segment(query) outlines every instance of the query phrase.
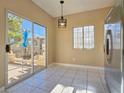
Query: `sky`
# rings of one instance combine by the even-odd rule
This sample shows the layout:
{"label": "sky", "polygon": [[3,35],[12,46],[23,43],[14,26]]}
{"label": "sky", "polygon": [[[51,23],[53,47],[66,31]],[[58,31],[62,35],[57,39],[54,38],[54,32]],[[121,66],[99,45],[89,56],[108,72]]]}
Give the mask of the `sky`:
{"label": "sky", "polygon": [[[46,28],[37,24],[34,24],[34,36],[38,37],[45,36],[45,34]],[[32,31],[32,22],[28,20],[26,20],[24,19],[22,24],[22,28],[26,30],[31,31]],[[29,37],[33,36],[32,35],[32,34],[33,33],[29,32]]]}

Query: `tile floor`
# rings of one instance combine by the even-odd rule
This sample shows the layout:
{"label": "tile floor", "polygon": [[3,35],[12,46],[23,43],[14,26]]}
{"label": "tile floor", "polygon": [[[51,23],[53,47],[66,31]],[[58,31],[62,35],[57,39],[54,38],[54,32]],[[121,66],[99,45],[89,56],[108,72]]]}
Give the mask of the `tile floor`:
{"label": "tile floor", "polygon": [[97,69],[86,68],[80,67],[73,67],[67,66],[53,65],[31,77],[28,79],[12,87],[5,91],[7,92],[4,93],[110,93],[107,90],[106,84],[104,78],[104,74],[103,70]]}

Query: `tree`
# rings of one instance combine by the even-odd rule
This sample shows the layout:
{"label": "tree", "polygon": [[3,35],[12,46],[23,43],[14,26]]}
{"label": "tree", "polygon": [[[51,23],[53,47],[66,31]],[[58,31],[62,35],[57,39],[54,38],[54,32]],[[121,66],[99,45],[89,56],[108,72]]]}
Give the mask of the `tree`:
{"label": "tree", "polygon": [[8,36],[9,34],[8,38],[9,36],[9,41],[12,40],[14,40],[13,44],[14,43],[19,43],[20,40],[21,42],[22,38],[22,31],[21,33],[22,29],[22,25],[23,19],[13,14],[9,13],[8,14]]}

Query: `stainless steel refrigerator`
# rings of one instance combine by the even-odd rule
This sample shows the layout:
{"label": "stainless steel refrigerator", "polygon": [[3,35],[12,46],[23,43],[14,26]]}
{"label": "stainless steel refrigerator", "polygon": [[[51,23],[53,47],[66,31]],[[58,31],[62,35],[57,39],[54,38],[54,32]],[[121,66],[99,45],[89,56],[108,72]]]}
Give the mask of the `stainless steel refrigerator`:
{"label": "stainless steel refrigerator", "polygon": [[124,34],[123,29],[124,23],[123,18],[124,10],[123,6],[124,2],[123,0],[118,0],[118,1],[115,5],[110,11],[107,16],[105,22],[105,33],[104,31],[105,37],[104,41],[105,57],[105,79],[107,83],[108,88],[110,92],[111,93],[124,93],[124,87],[123,82],[124,78],[123,80],[124,72],[123,73],[124,69]]}

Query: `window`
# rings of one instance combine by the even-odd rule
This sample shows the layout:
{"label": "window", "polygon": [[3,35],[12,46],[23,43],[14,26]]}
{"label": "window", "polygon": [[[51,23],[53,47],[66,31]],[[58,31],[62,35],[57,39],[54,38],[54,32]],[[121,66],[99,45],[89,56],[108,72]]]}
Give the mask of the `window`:
{"label": "window", "polygon": [[94,29],[95,31],[94,26],[85,26],[83,27],[77,27],[73,29],[73,40],[74,44],[73,47],[76,48],[85,48],[89,49],[94,48]]}
{"label": "window", "polygon": [[84,26],[84,48],[88,48],[89,49],[94,48],[94,26]]}
{"label": "window", "polygon": [[74,48],[83,48],[83,28],[81,27],[77,27],[79,28],[74,28],[73,36],[74,34],[73,38],[74,36]]}

